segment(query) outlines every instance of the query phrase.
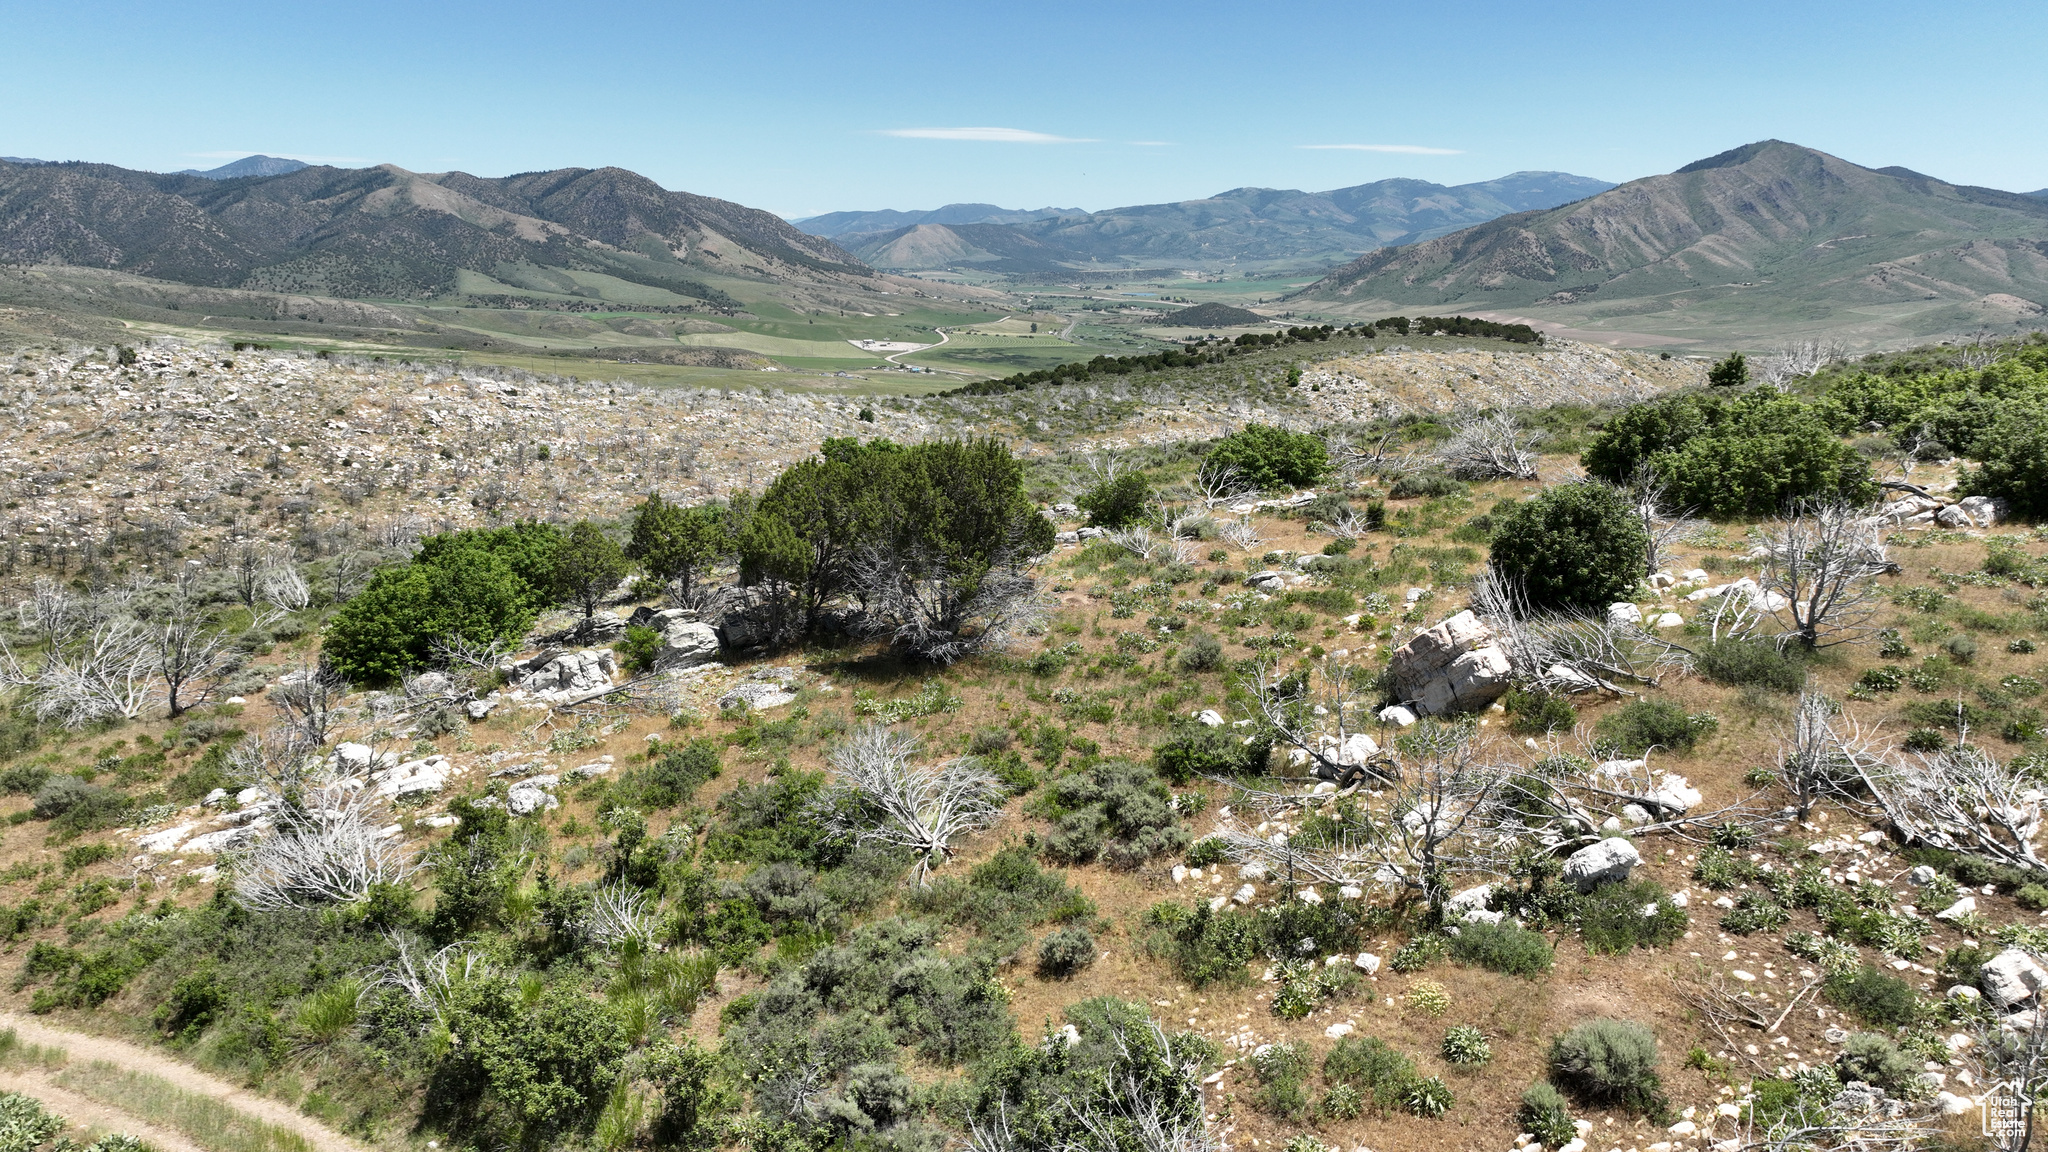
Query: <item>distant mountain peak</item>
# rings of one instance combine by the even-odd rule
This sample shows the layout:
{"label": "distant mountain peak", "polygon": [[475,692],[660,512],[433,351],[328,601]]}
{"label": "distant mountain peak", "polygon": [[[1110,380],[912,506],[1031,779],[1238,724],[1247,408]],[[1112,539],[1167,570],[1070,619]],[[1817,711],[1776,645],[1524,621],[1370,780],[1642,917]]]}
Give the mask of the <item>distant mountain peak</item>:
{"label": "distant mountain peak", "polygon": [[1750,162],[1762,154],[1775,148],[1788,148],[1803,152],[1812,152],[1813,150],[1773,139],[1744,145],[1694,162],[1676,170],[1674,176],[1722,168],[1734,167]]}
{"label": "distant mountain peak", "polygon": [[47,165],[54,162],[39,159],[20,157],[0,156],[0,162],[3,162],[26,166],[40,166]]}
{"label": "distant mountain peak", "polygon": [[187,175],[218,180],[257,176],[272,176],[288,174],[310,167],[307,163],[294,159],[254,154],[210,170],[186,169],[172,175]]}

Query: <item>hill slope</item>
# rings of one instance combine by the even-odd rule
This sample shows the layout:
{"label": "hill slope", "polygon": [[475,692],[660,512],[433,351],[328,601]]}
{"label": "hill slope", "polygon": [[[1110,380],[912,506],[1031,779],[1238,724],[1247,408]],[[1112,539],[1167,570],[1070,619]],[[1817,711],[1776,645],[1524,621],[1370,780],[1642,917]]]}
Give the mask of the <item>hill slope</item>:
{"label": "hill slope", "polygon": [[[939,218],[950,213],[1023,234],[1052,250],[1042,254],[1072,265],[1220,267],[1233,264],[1302,266],[1338,262],[1379,246],[1425,238],[1507,214],[1571,202],[1613,187],[1605,182],[1563,173],[1521,172],[1492,181],[1449,187],[1415,179],[1392,179],[1319,193],[1246,187],[1195,200],[1117,208],[1095,213],[1065,212],[1007,213],[985,205],[956,205],[903,221],[888,233],[864,234],[864,222],[911,215],[896,213],[837,213],[800,222],[809,231],[838,237],[878,267],[911,269],[954,265],[892,263],[898,257],[886,248],[907,227],[930,224],[956,227],[971,221]],[[915,255],[928,260],[932,252],[919,246]]]}
{"label": "hill slope", "polygon": [[299,160],[256,154],[208,170],[188,169],[176,173],[215,179],[230,179],[248,176],[269,176],[286,174],[306,168],[309,164]]}
{"label": "hill slope", "polygon": [[1697,162],[1674,173],[1633,181],[1573,205],[1512,215],[1421,243],[1369,253],[1289,298],[1351,306],[1362,313],[1390,307],[1472,310],[1492,308],[1574,308],[1560,320],[1623,322],[1644,330],[1761,330],[1773,318],[1824,328],[1877,323],[1921,334],[2038,317],[2048,296],[2048,202],[2006,192],[1954,185],[1902,168],[1869,169],[1796,144],[1766,140]]}
{"label": "hill slope", "polygon": [[841,211],[791,221],[807,233],[834,239],[850,235],[888,232],[921,224],[1014,224],[1045,218],[1085,214],[1083,209],[1046,208],[1035,210],[1015,210],[984,203],[953,203],[928,211],[877,210],[873,211]]}
{"label": "hill slope", "polygon": [[83,162],[26,166],[0,163],[0,259],[120,270],[194,285],[261,289],[353,298],[422,299],[478,292],[602,295],[603,284],[631,285],[725,309],[737,303],[718,283],[732,279],[860,289],[873,280],[872,271],[829,241],[805,234],[769,213],[716,199],[669,191],[625,169],[568,169],[488,179],[461,173],[417,174],[390,165],[361,169],[308,167],[280,175],[222,179],[180,174],[160,175]]}
{"label": "hill slope", "polygon": [[1009,274],[1058,273],[1072,262],[1085,262],[1080,254],[1042,242],[1016,229],[993,223],[953,224],[921,223],[883,233],[846,235],[840,238],[856,256],[876,267],[910,271],[950,268],[970,269]]}

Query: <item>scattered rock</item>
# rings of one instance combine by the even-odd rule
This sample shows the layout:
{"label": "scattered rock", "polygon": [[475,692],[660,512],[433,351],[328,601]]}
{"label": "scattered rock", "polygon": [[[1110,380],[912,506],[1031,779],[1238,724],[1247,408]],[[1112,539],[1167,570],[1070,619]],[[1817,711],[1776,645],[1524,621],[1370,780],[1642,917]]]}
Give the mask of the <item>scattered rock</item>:
{"label": "scattered rock", "polygon": [[1973,913],[1977,910],[1977,902],[1975,896],[1964,896],[1945,909],[1935,914],[1937,920],[1951,921]]}
{"label": "scattered rock", "polygon": [[1418,718],[1413,711],[1403,705],[1393,705],[1382,709],[1378,712],[1377,717],[1381,722],[1404,728],[1415,724]]}
{"label": "scattered rock", "polygon": [[744,706],[755,711],[782,706],[791,703],[796,698],[793,686],[769,681],[751,681],[737,685],[719,698],[718,705],[723,710]]}
{"label": "scattered rock", "polygon": [[1617,602],[1610,605],[1607,610],[1608,625],[1616,627],[1641,624],[1643,617],[1641,610],[1636,604],[1629,602]]}

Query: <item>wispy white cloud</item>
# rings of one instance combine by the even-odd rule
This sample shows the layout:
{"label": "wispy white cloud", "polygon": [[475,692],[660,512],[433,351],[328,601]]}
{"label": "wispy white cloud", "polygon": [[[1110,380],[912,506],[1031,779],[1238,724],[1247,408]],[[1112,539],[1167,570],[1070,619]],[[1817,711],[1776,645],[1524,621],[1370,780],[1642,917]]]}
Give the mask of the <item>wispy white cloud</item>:
{"label": "wispy white cloud", "polygon": [[1297,146],[1303,149],[1312,150],[1341,150],[1418,155],[1456,155],[1463,154],[1463,150],[1414,145],[1384,144],[1313,144]]}
{"label": "wispy white cloud", "polygon": [[902,138],[1035,144],[1097,142],[1087,138],[1071,138],[1027,130],[1001,127],[951,127],[947,128],[917,128],[881,130],[879,134]]}

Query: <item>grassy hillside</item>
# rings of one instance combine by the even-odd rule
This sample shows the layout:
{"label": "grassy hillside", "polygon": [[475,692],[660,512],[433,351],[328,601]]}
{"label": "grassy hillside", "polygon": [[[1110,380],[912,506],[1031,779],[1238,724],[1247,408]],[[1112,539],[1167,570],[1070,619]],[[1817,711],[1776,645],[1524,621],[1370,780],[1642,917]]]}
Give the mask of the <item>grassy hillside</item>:
{"label": "grassy hillside", "polygon": [[[1503,917],[1493,929],[1368,879],[1253,867],[1252,844],[1342,864],[1377,829],[1418,827],[1401,788],[1423,777],[1432,727],[1379,719],[1382,670],[1415,632],[1467,607],[1490,547],[1522,504],[1577,478],[1586,446],[1625,421],[1620,408],[1565,403],[1514,412],[1535,458],[1527,478],[1451,479],[1432,464],[1451,455],[1449,422],[1411,416],[1324,429],[1383,452],[1302,492],[1199,509],[1189,488],[1216,443],[1197,436],[1117,452],[1117,468],[1188,511],[1180,554],[1141,537],[1070,539],[1030,565],[1048,611],[1012,645],[940,666],[828,627],[680,678],[624,683],[615,696],[554,708],[493,667],[451,669],[451,689],[496,702],[475,720],[433,684],[343,697],[330,734],[395,754],[379,783],[436,776],[378,809],[378,824],[427,868],[360,901],[252,909],[195,837],[281,817],[241,742],[286,720],[279,706],[369,564],[405,565],[405,537],[327,529],[361,467],[322,469],[334,452],[431,422],[471,467],[513,442],[460,441],[467,397],[512,423],[542,405],[623,426],[615,443],[530,425],[555,452],[519,461],[558,487],[596,490],[612,465],[661,466],[633,437],[636,407],[524,381],[409,379],[379,398],[343,393],[343,365],[245,361],[192,387],[319,399],[313,446],[246,462],[257,477],[214,509],[276,538],[316,595],[260,622],[237,596],[231,563],[206,561],[185,580],[239,654],[216,703],[65,729],[18,698],[0,729],[0,902],[15,1008],[164,1047],[377,1146],[933,1148],[1008,1121],[1018,1152],[1053,1152],[1066,1110],[1163,1100],[1180,1129],[1239,1148],[1502,1149],[1530,1130],[1524,1092],[1555,1081],[1564,1144],[1576,1119],[1604,1147],[1702,1147],[1818,1117],[1868,1126],[1845,1082],[1879,1085],[1912,1147],[1982,1149],[1973,1098],[2000,1075],[1984,1052],[2001,1027],[1984,965],[2006,947],[2048,957],[2046,872],[1935,849],[1883,816],[1849,779],[1801,814],[1783,776],[1803,689],[1835,723],[1880,732],[1887,765],[1908,773],[1967,736],[1998,772],[2039,783],[2048,539],[2033,523],[1893,530],[1867,640],[1788,656],[1764,633],[1731,647],[1715,636],[1715,588],[1758,573],[1747,516],[1678,525],[1661,566],[1624,595],[1651,626],[1630,648],[1688,655],[1617,691],[1521,692],[1462,721],[1475,760],[1540,804],[1601,761],[1641,758],[1698,790],[1693,823],[1672,825],[1581,788],[1588,827],[1566,813],[1483,867],[1457,857],[1437,880]],[[1920,415],[1966,426],[1989,405],[2042,402],[2041,351],[2004,348],[1992,368],[1957,369],[1948,349],[1839,367],[1805,386],[1856,440],[1829,444],[1936,493],[1960,475],[1901,439]],[[861,810],[840,792],[853,734],[877,723],[918,740],[917,765],[975,756],[1003,786],[986,828],[951,837],[925,885],[912,852],[823,833]],[[143,361],[21,360],[5,380],[22,397],[82,397],[47,461],[82,431],[91,399],[196,381],[197,353],[147,349]],[[1335,789],[1308,776],[1276,729],[1339,723],[1389,749],[1406,775]],[[1647,1030],[1646,1074],[1587,1081],[1554,1042],[1599,1017]],[[1099,482],[1108,462],[1073,452],[1036,459],[1020,481],[1033,500],[1065,503]],[[1627,878],[1577,890],[1559,864],[1582,845],[1619,837],[1641,857]],[[184,570],[177,543],[138,535],[96,563]],[[131,452],[103,452],[93,470],[42,482],[127,489]],[[31,550],[5,556],[7,579],[70,578]],[[48,642],[26,621],[6,622],[8,643],[34,667]],[[1362,686],[1349,709],[1312,707],[1343,670]],[[149,611],[170,588],[121,584],[118,610]],[[1899,434],[1870,432],[1852,403],[1884,405]],[[720,707],[726,692],[770,686],[759,707]],[[194,472],[179,497],[198,510],[216,496]],[[665,602],[626,586],[604,612]],[[1526,365],[1570,350],[1485,349]],[[596,516],[622,538],[631,495]],[[554,801],[510,816],[513,796],[545,791]]]}

